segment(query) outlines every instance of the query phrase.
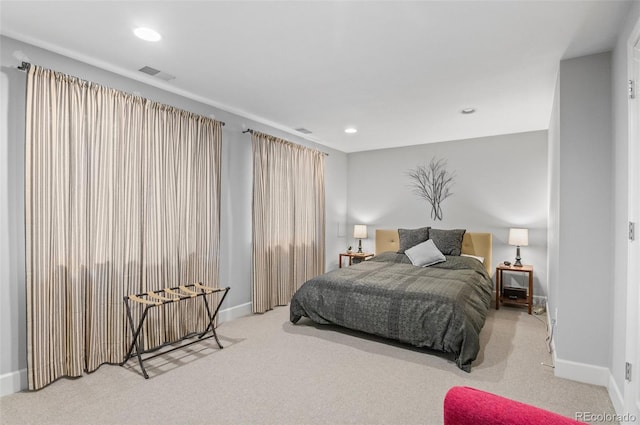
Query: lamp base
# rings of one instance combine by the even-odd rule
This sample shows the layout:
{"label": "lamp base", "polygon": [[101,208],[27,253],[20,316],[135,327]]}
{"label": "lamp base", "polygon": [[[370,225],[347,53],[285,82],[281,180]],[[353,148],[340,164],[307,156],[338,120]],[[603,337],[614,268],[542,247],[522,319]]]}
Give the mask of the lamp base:
{"label": "lamp base", "polygon": [[513,265],[515,267],[523,267],[523,264],[521,263],[520,250],[520,246],[517,246],[516,256],[515,261]]}
{"label": "lamp base", "polygon": [[357,253],[363,253],[362,248],[361,239],[359,239],[359,242],[358,249]]}

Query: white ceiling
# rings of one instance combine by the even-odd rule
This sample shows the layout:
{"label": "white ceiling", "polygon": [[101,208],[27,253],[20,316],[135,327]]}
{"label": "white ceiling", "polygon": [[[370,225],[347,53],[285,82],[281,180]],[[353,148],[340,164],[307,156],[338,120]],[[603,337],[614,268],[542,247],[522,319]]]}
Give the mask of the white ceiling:
{"label": "white ceiling", "polygon": [[[298,134],[293,129],[303,127],[313,132],[308,138],[341,151],[349,152],[536,130],[548,128],[559,60],[610,50],[631,1],[338,1],[75,1],[1,1],[0,6],[0,33],[181,93],[189,93],[201,101]],[[151,43],[137,39],[131,31],[138,26],[152,27],[163,35],[161,42]],[[168,83],[136,71],[146,65],[177,77]],[[354,125],[360,131],[354,135],[344,134],[344,127]],[[476,107],[477,113],[465,116],[459,112],[466,107]]]}

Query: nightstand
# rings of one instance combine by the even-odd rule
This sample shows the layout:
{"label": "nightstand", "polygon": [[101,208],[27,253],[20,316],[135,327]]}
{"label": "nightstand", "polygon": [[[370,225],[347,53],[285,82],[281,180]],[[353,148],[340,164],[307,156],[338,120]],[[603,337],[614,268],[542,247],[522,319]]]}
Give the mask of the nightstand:
{"label": "nightstand", "polygon": [[360,261],[356,261],[359,262],[363,261],[374,256],[374,254],[372,253],[356,253],[350,252],[352,253],[340,253],[339,256],[339,267],[342,268],[343,259],[344,257],[348,257],[349,261],[348,265],[352,265],[354,259]]}
{"label": "nightstand", "polygon": [[[500,303],[505,303],[521,305],[526,305],[528,308],[528,314],[532,314],[533,296],[533,265],[524,265],[519,267],[511,265],[507,266],[503,264],[499,264],[496,268],[496,311],[500,308]],[[526,294],[526,298],[512,297],[505,296],[503,293],[504,290],[503,285],[503,272],[510,272],[519,273],[528,273],[528,289]]]}

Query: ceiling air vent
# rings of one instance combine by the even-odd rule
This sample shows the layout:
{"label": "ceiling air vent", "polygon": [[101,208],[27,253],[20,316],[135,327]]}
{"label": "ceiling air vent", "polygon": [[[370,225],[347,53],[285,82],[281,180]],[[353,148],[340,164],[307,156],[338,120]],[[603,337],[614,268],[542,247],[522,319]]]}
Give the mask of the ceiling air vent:
{"label": "ceiling air vent", "polygon": [[140,67],[139,71],[144,73],[155,77],[161,79],[165,81],[169,81],[175,79],[176,77],[169,74],[148,66],[145,66],[141,68]]}
{"label": "ceiling air vent", "polygon": [[149,75],[154,76],[159,73],[160,73],[160,71],[151,67],[147,66],[145,66],[141,68],[140,67],[139,71],[145,73]]}
{"label": "ceiling air vent", "polygon": [[306,128],[300,127],[301,128],[296,128],[295,130],[303,134],[311,134],[312,132]]}

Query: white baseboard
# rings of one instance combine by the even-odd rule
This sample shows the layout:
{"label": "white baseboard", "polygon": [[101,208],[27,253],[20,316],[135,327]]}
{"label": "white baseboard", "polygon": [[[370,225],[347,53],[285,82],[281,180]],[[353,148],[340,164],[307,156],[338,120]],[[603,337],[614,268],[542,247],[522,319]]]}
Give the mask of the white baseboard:
{"label": "white baseboard", "polygon": [[554,366],[555,364],[554,374],[556,377],[563,378],[585,383],[607,387],[610,379],[610,372],[608,368],[599,366],[559,359],[554,351]]}
{"label": "white baseboard", "polygon": [[252,302],[247,302],[249,303],[241,304],[236,306],[221,310],[218,313],[218,323],[220,323],[236,319],[245,316],[252,314]]}
{"label": "white baseboard", "polygon": [[11,372],[6,374],[0,375],[0,396],[4,396],[18,392],[28,388],[28,384],[27,369],[20,369],[22,370]]}
{"label": "white baseboard", "polygon": [[[554,376],[592,384],[605,386],[617,414],[623,415],[625,413],[624,408],[624,398],[609,369],[600,367],[557,359],[554,339],[552,338],[551,343],[554,366]],[[552,329],[551,320],[550,315],[547,315],[549,329]]]}
{"label": "white baseboard", "polygon": [[607,387],[608,393],[613,405],[615,410],[618,414],[622,415],[627,412],[624,412],[624,398],[620,389],[616,383],[615,380],[611,374],[609,374],[609,381]]}
{"label": "white baseboard", "polygon": [[[11,372],[6,374],[0,375],[0,397],[22,391],[28,388],[28,384],[27,369],[20,369],[22,370]],[[245,316],[252,314],[252,302],[247,303],[225,309],[218,312],[218,317],[219,323],[233,320]]]}

